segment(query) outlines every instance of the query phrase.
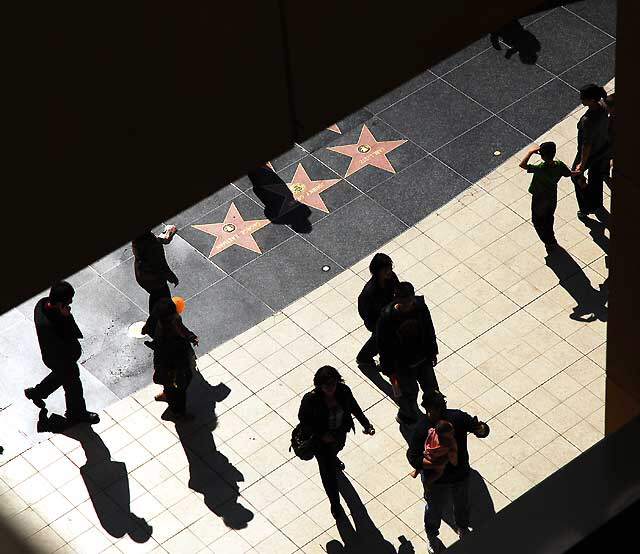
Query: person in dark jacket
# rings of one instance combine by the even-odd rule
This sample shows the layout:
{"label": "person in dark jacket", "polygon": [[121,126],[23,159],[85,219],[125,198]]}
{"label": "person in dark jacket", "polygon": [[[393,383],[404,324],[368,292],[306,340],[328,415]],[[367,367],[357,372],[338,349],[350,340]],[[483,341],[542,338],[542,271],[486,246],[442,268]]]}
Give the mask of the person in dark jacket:
{"label": "person in dark jacket", "polygon": [[418,384],[424,393],[432,389],[437,389],[438,385],[434,370],[437,360],[438,349],[435,331],[429,311],[422,296],[415,296],[414,287],[407,281],[398,284],[395,300],[383,309],[378,322],[376,334],[383,372],[391,378],[392,383],[396,381],[401,394],[397,401],[399,408],[397,421],[402,424],[412,424],[416,422],[421,413],[417,405]]}
{"label": "person in dark jacket", "polygon": [[[425,508],[424,520],[429,552],[436,553],[444,551],[445,547],[438,537],[443,512],[450,492],[453,499],[454,517],[458,534],[461,538],[470,532],[469,527],[470,508],[468,495],[470,466],[467,445],[467,434],[472,433],[479,438],[486,438],[490,432],[489,425],[461,410],[447,409],[445,397],[439,390],[433,390],[423,395],[422,404],[426,413],[419,421],[410,440],[407,456],[410,465],[420,472],[424,488]],[[429,464],[423,460],[425,452],[425,442],[430,429],[434,428],[441,419],[453,424],[458,453],[458,465],[447,464],[441,478],[427,486],[430,473]]]}
{"label": "person in dark jacket", "polygon": [[301,402],[298,417],[306,436],[315,436],[317,443],[315,455],[318,465],[323,486],[330,502],[332,516],[337,519],[346,515],[340,503],[337,472],[344,470],[344,464],[337,458],[337,454],[345,446],[347,432],[355,429],[352,415],[359,421],[365,434],[373,435],[375,430],[361,409],[348,386],[344,382],[338,371],[330,366],[322,366],[314,375],[314,390],[305,394]]}
{"label": "person in dark jacket", "polygon": [[156,236],[151,230],[132,241],[132,249],[134,257],[134,266],[135,278],[139,285],[149,293],[149,315],[153,312],[154,304],[161,298],[170,298],[171,294],[167,282],[171,283],[176,287],[179,283],[178,278],[168,265],[166,259],[163,245],[170,243],[177,230],[175,226],[167,225],[163,234]]}
{"label": "person in dark jacket", "polygon": [[606,90],[594,84],[588,84],[580,89],[580,100],[588,109],[581,117],[577,125],[578,131],[578,150],[572,168],[582,174],[588,169],[588,177],[585,184],[584,175],[572,177],[574,184],[579,211],[577,213],[578,218],[585,218],[592,213],[600,214],[604,210],[603,203],[603,181],[609,170],[609,124],[607,111],[601,101],[607,97]]}
{"label": "person in dark jacket", "polygon": [[152,332],[153,342],[145,342],[154,352],[153,358],[154,368],[154,382],[163,385],[163,392],[155,397],[157,401],[166,401],[173,416],[177,419],[186,416],[186,391],[195,371],[195,354],[192,345],[197,345],[199,341],[198,337],[184,325],[181,318],[178,314],[174,303],[171,299],[161,298],[157,302],[149,319],[154,322],[155,328]]}
{"label": "person in dark jacket", "polygon": [[66,406],[66,418],[72,422],[86,422],[92,424],[99,423],[99,416],[95,413],[87,411],[77,362],[81,356],[82,350],[79,341],[83,336],[71,312],[71,305],[75,292],[71,284],[63,281],[53,285],[48,296],[39,300],[34,309],[34,321],[43,362],[52,372],[38,384],[24,391],[26,397],[41,409],[45,407],[44,399],[62,386],[65,392]]}
{"label": "person in dark jacket", "polygon": [[392,259],[384,253],[376,253],[372,259],[369,266],[371,277],[364,287],[358,298],[358,313],[363,320],[366,328],[371,332],[371,336],[366,342],[356,357],[357,366],[364,371],[377,369],[374,356],[379,354],[375,335],[378,319],[383,308],[393,300],[395,290],[400,281],[394,272]]}

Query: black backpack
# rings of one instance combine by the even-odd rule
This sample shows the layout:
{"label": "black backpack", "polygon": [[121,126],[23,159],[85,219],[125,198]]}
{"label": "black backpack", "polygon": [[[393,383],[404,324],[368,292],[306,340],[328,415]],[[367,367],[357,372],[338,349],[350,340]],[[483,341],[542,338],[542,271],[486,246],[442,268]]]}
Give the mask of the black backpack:
{"label": "black backpack", "polygon": [[292,430],[291,439],[291,444],[289,451],[293,450],[294,454],[299,458],[306,461],[310,460],[314,457],[316,449],[316,439],[315,435],[305,436],[304,430],[302,424],[300,423]]}

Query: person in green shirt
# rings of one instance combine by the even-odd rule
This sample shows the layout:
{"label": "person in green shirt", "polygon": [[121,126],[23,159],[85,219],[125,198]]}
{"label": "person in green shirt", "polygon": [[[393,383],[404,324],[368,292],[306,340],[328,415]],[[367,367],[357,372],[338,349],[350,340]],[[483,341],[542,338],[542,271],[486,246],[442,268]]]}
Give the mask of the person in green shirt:
{"label": "person in green shirt", "polygon": [[[520,164],[520,167],[533,175],[528,191],[532,196],[532,223],[539,237],[549,251],[558,246],[553,229],[555,211],[557,204],[557,187],[559,180],[563,177],[569,177],[578,175],[580,171],[571,171],[565,163],[559,160],[555,160],[556,146],[555,142],[546,142],[533,147],[526,155]],[[529,160],[535,154],[539,154],[543,161],[536,164],[529,164]]]}

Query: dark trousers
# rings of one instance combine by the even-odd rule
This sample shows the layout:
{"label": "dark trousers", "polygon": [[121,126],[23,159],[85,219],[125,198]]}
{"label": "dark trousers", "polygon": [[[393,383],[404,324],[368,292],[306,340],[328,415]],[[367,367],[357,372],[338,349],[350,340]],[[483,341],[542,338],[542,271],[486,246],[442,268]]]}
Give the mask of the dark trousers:
{"label": "dark trousers", "polygon": [[320,475],[322,483],[332,508],[336,508],[339,504],[339,496],[337,460],[337,454],[344,446],[346,439],[346,434],[339,433],[335,442],[329,444],[320,442],[315,455],[319,468]]}
{"label": "dark trousers", "polygon": [[77,364],[72,362],[66,365],[54,368],[50,368],[52,372],[40,382],[34,389],[35,395],[41,398],[45,399],[56,390],[62,386],[65,392],[66,406],[66,413],[67,417],[79,416],[86,413],[86,406],[83,394],[83,387],[80,379],[79,368]]}
{"label": "dark trousers", "polygon": [[162,287],[155,289],[145,289],[149,294],[149,304],[148,302],[149,310],[149,314],[151,314],[156,303],[162,298],[171,298],[170,290],[168,284],[165,283]]}
{"label": "dark trousers", "polygon": [[176,388],[168,386],[164,386],[164,392],[166,396],[169,407],[174,414],[181,414],[185,413],[186,409],[186,388]]}
{"label": "dark trousers", "polygon": [[419,386],[423,393],[435,389],[439,389],[433,366],[430,360],[426,360],[414,367],[403,368],[397,372],[398,383],[402,394],[397,400],[400,416],[409,419],[415,419],[420,416],[421,412],[418,406],[417,402]]}
{"label": "dark trousers", "polygon": [[546,244],[555,244],[556,240],[553,228],[554,222],[554,215],[557,204],[557,196],[533,195],[531,208],[532,212],[532,223],[541,241]]}
{"label": "dark trousers", "polygon": [[367,340],[362,348],[359,352],[355,360],[360,363],[369,363],[373,361],[374,356],[378,354],[379,352],[375,335],[375,333],[372,333],[371,337]]}
{"label": "dark trousers", "polygon": [[[425,506],[424,521],[426,534],[430,537],[438,536],[443,513],[447,503],[450,492],[452,496],[455,524],[459,527],[465,528],[469,527],[469,515],[470,511],[469,496],[469,478],[467,477],[460,481],[452,483],[440,483],[436,481],[428,486],[424,492]],[[426,481],[425,472],[421,472],[422,481],[424,486]]]}
{"label": "dark trousers", "polygon": [[[581,188],[577,177],[571,177],[575,189],[578,206],[580,211],[586,213],[590,213],[603,208],[603,182],[608,169],[608,159],[596,161],[587,161],[587,167],[588,171],[587,176],[587,184],[586,188]],[[581,158],[580,152],[578,152],[572,166],[572,170],[577,166]]]}

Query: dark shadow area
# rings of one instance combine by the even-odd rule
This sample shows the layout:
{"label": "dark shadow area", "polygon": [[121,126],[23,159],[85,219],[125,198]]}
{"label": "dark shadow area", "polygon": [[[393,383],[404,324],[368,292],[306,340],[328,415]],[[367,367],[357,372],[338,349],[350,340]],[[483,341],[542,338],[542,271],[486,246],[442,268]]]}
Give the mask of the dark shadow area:
{"label": "dark shadow area", "polygon": [[130,509],[130,490],[126,463],[112,460],[110,452],[98,434],[88,425],[70,425],[67,419],[57,414],[47,415],[47,409],[43,408],[40,412],[37,428],[39,432],[49,432],[62,434],[78,441],[85,452],[86,463],[79,469],[98,518],[104,530],[112,536],[118,538],[128,535],[134,542],[141,543],[147,542],[152,534],[153,528],[143,519],[132,513]]}
{"label": "dark shadow area", "polygon": [[505,59],[510,59],[514,54],[518,53],[521,62],[528,65],[532,65],[536,63],[541,47],[540,43],[533,33],[522,26],[519,20],[515,19],[491,33],[490,38],[492,46],[497,50],[501,50],[500,40],[509,47],[505,54]]}
{"label": "dark shadow area", "polygon": [[326,546],[327,554],[358,554],[362,553],[379,554],[415,554],[415,550],[411,542],[403,536],[398,537],[400,545],[397,551],[393,544],[387,541],[371,519],[359,496],[347,477],[340,472],[338,479],[340,491],[351,513],[351,520],[347,517],[340,518],[336,523],[343,544],[336,540],[329,541]]}
{"label": "dark shadow area", "polygon": [[553,270],[558,278],[560,284],[573,298],[577,304],[574,308],[570,318],[578,321],[589,322],[597,320],[607,321],[607,307],[608,289],[606,280],[599,289],[595,289],[581,267],[568,252],[559,247],[545,258],[546,265]]}
{"label": "dark shadow area", "polygon": [[583,218],[582,223],[589,228],[589,233],[593,240],[601,249],[606,254],[608,254],[609,248],[609,238],[605,235],[605,231],[609,228],[610,216],[608,212],[605,209],[600,220],[596,220],[589,218]]}
{"label": "dark shadow area", "polygon": [[[508,47],[504,57],[509,59],[517,53],[520,59],[523,64],[532,65],[536,63],[538,58],[538,54],[541,50],[541,45],[539,41],[532,32],[525,28],[520,22],[517,17],[490,34],[490,41],[493,47],[497,50],[503,50],[500,44],[500,40]],[[541,3],[534,8],[529,10],[520,17],[530,16],[562,6],[571,4],[581,0],[548,0]]]}
{"label": "dark shadow area", "polygon": [[[470,515],[470,527],[475,530],[482,526],[492,519],[496,514],[495,506],[491,497],[486,483],[478,471],[472,468],[469,475],[469,493]],[[449,501],[443,513],[443,522],[455,530],[456,528],[453,512],[453,503]]]}
{"label": "dark shadow area", "polygon": [[195,373],[187,393],[187,410],[194,418],[176,421],[176,430],[188,460],[190,475],[188,486],[194,491],[203,495],[205,504],[212,512],[222,518],[226,526],[233,529],[244,529],[253,517],[253,513],[238,502],[239,494],[239,483],[245,478],[216,447],[212,433],[218,424],[215,409],[216,403],[225,399],[231,391],[223,382],[216,386],[210,385],[200,373]]}
{"label": "dark shadow area", "polygon": [[360,369],[363,376],[370,380],[370,382],[378,388],[382,393],[386,395],[395,402],[392,387],[388,379],[381,372],[374,370],[368,370]]}
{"label": "dark shadow area", "polygon": [[295,231],[299,233],[308,233],[313,229],[309,219],[311,212],[310,208],[296,200],[286,183],[270,168],[264,166],[248,173],[248,177],[253,186],[253,190],[256,195],[265,206],[264,210],[265,216],[274,224],[288,225]]}

